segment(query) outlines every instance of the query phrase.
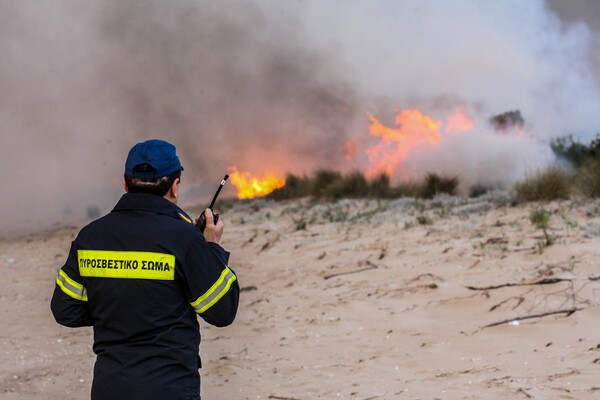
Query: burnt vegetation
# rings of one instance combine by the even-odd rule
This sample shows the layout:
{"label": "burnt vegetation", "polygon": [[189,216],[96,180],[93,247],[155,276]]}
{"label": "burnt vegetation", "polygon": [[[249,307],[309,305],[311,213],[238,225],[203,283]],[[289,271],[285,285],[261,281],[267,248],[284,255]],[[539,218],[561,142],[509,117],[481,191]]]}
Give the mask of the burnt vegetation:
{"label": "burnt vegetation", "polygon": [[392,186],[388,175],[382,174],[369,178],[359,171],[355,171],[345,174],[329,169],[318,169],[312,176],[288,174],[285,179],[287,183],[281,188],[277,189],[267,196],[271,199],[278,200],[294,199],[305,197],[334,200],[342,198],[385,198],[389,199],[405,197],[432,198],[437,194],[444,193],[451,195],[456,195],[459,182],[458,177],[447,177],[429,172],[421,182],[402,182]]}
{"label": "burnt vegetation", "polygon": [[[406,181],[393,184],[387,174],[380,174],[373,177],[366,177],[361,171],[353,171],[345,174],[331,169],[319,169],[310,176],[288,173],[285,179],[286,185],[268,194],[267,199],[282,200],[309,197],[316,199],[335,200],[343,198],[368,198],[393,199],[406,197],[426,199],[431,199],[441,193],[453,196],[458,195],[460,178],[456,176],[446,176],[431,172],[426,174],[421,180]],[[590,198],[600,197],[600,133],[596,138],[588,144],[581,143],[569,135],[553,140],[549,145],[560,162],[543,170],[537,171],[512,186],[516,202],[554,201],[577,197]],[[518,126],[522,125],[522,118],[518,112],[509,112],[495,117],[491,121],[499,127]],[[484,185],[475,185],[469,189],[468,197],[477,197],[495,188]]]}
{"label": "burnt vegetation", "polygon": [[525,121],[521,114],[519,110],[515,110],[511,111],[508,111],[504,113],[494,116],[490,118],[490,122],[496,130],[504,132],[515,128],[521,128],[525,125]]}

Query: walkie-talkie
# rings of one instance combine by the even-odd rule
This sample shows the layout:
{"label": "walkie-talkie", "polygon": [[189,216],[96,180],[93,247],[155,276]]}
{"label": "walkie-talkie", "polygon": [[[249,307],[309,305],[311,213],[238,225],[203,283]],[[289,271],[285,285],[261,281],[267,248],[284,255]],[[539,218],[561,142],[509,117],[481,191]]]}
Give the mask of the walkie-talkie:
{"label": "walkie-talkie", "polygon": [[[214,205],[221,190],[229,177],[226,173],[220,184],[208,208],[211,210],[213,216],[213,220],[216,226],[219,216],[219,214],[214,212],[213,209]],[[200,215],[196,224],[197,228],[198,227],[203,233],[206,227],[206,218],[203,211]]]}

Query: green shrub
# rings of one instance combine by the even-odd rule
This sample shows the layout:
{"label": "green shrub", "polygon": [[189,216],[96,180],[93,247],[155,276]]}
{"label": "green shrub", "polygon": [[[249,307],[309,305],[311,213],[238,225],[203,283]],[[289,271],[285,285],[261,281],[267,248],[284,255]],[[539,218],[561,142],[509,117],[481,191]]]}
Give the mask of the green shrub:
{"label": "green shrub", "polygon": [[390,178],[386,173],[381,173],[373,178],[368,184],[368,196],[376,198],[387,198],[390,194]]}
{"label": "green shrub", "polygon": [[311,196],[317,198],[339,199],[344,198],[386,198],[391,199],[405,197],[425,197],[430,198],[439,193],[455,194],[458,184],[458,178],[440,177],[434,174],[428,174],[425,183],[411,181],[403,182],[393,186],[390,183],[390,177],[385,174],[378,175],[369,180],[359,171],[353,171],[344,176],[339,172],[327,169],[318,169],[312,177],[287,174],[285,181],[285,185],[281,188],[275,190],[266,197],[270,199],[279,200],[291,199]]}
{"label": "green shrub", "polygon": [[310,189],[310,194],[315,197],[328,197],[327,191],[330,186],[336,185],[340,185],[339,181],[343,178],[339,172],[327,169],[320,169],[315,172],[314,178],[311,180]]}
{"label": "green shrub", "polygon": [[433,220],[431,218],[424,214],[423,214],[416,217],[417,223],[421,225],[431,225],[433,224]]}
{"label": "green shrub", "polygon": [[538,229],[545,231],[548,229],[551,216],[551,213],[543,208],[534,208],[530,213],[530,220],[533,225]]}
{"label": "green shrub", "polygon": [[457,190],[459,182],[458,177],[450,177],[440,176],[434,173],[428,173],[425,178],[421,192],[421,197],[428,199],[433,198],[437,194],[441,193],[445,193],[451,195],[456,195]]}
{"label": "green shrub", "polygon": [[521,202],[538,201],[548,201],[569,198],[572,190],[572,186],[573,178],[571,173],[559,167],[550,167],[547,169],[539,172],[521,182],[517,182],[514,186],[517,200]]}
{"label": "green shrub", "polygon": [[538,253],[543,253],[544,249],[553,244],[554,242],[554,237],[548,233],[548,229],[550,225],[551,213],[543,208],[536,208],[530,212],[530,220],[533,225],[538,229],[543,231],[544,238],[537,242]]}
{"label": "green shrub", "polygon": [[310,195],[310,181],[308,177],[304,176],[301,177],[288,173],[285,179],[285,185],[282,187],[277,189],[270,193],[267,197],[271,199],[280,200],[298,198],[305,197]]}
{"label": "green shrub", "polygon": [[388,198],[392,198],[415,197],[415,198],[420,196],[422,192],[423,185],[421,183],[412,181],[408,181],[406,182],[402,182],[397,185],[390,188],[388,192]]}
{"label": "green shrub", "polygon": [[355,171],[343,177],[339,180],[331,182],[333,183],[326,189],[326,197],[335,199],[344,198],[363,198],[368,196],[368,182],[362,173],[358,171]]}
{"label": "green shrub", "polygon": [[582,144],[574,139],[572,134],[551,141],[550,146],[555,155],[560,158],[567,161],[576,168],[580,168],[592,160],[600,158],[600,134],[588,145]]}
{"label": "green shrub", "polygon": [[519,110],[508,111],[497,115],[489,119],[491,123],[497,130],[504,131],[516,127],[521,127],[525,125],[525,121],[521,114]]}
{"label": "green shrub", "polygon": [[583,167],[579,169],[576,178],[576,186],[578,192],[587,197],[600,197],[600,159],[595,159],[587,162]]}
{"label": "green shrub", "polygon": [[471,198],[474,198],[479,197],[487,193],[492,190],[493,190],[493,186],[481,184],[474,184],[476,185],[472,185],[469,189],[469,195],[467,195]]}

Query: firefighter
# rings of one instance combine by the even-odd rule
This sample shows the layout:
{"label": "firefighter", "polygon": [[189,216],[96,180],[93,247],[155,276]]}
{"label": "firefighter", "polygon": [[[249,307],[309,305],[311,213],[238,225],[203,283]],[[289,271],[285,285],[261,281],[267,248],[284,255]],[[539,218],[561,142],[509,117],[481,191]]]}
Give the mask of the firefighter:
{"label": "firefighter", "polygon": [[200,400],[199,352],[200,336],[197,314],[211,325],[222,327],[232,323],[236,315],[239,298],[239,287],[236,275],[228,266],[229,254],[219,244],[224,228],[221,218],[215,223],[210,209],[204,211],[207,222],[204,232],[197,228],[192,220],[177,204],[182,166],[173,145],[161,140],[151,140],[134,145],[127,156],[123,184],[125,193],[110,213],[84,227],[72,243],[66,262],[58,274],[51,304],[51,310],[57,322],[68,327],[93,326],[94,337],[93,350],[96,355],[91,392],[92,400]]}

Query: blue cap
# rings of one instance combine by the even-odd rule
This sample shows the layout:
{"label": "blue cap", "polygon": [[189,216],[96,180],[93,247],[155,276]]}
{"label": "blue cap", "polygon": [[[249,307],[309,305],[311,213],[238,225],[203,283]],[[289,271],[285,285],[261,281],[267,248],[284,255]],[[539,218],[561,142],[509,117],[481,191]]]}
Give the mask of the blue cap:
{"label": "blue cap", "polygon": [[[125,165],[125,175],[136,178],[147,179],[156,179],[173,174],[178,171],[184,170],[177,155],[175,146],[163,140],[154,139],[137,144],[131,148],[127,157]],[[143,169],[138,168],[144,164],[149,165],[151,170]]]}

